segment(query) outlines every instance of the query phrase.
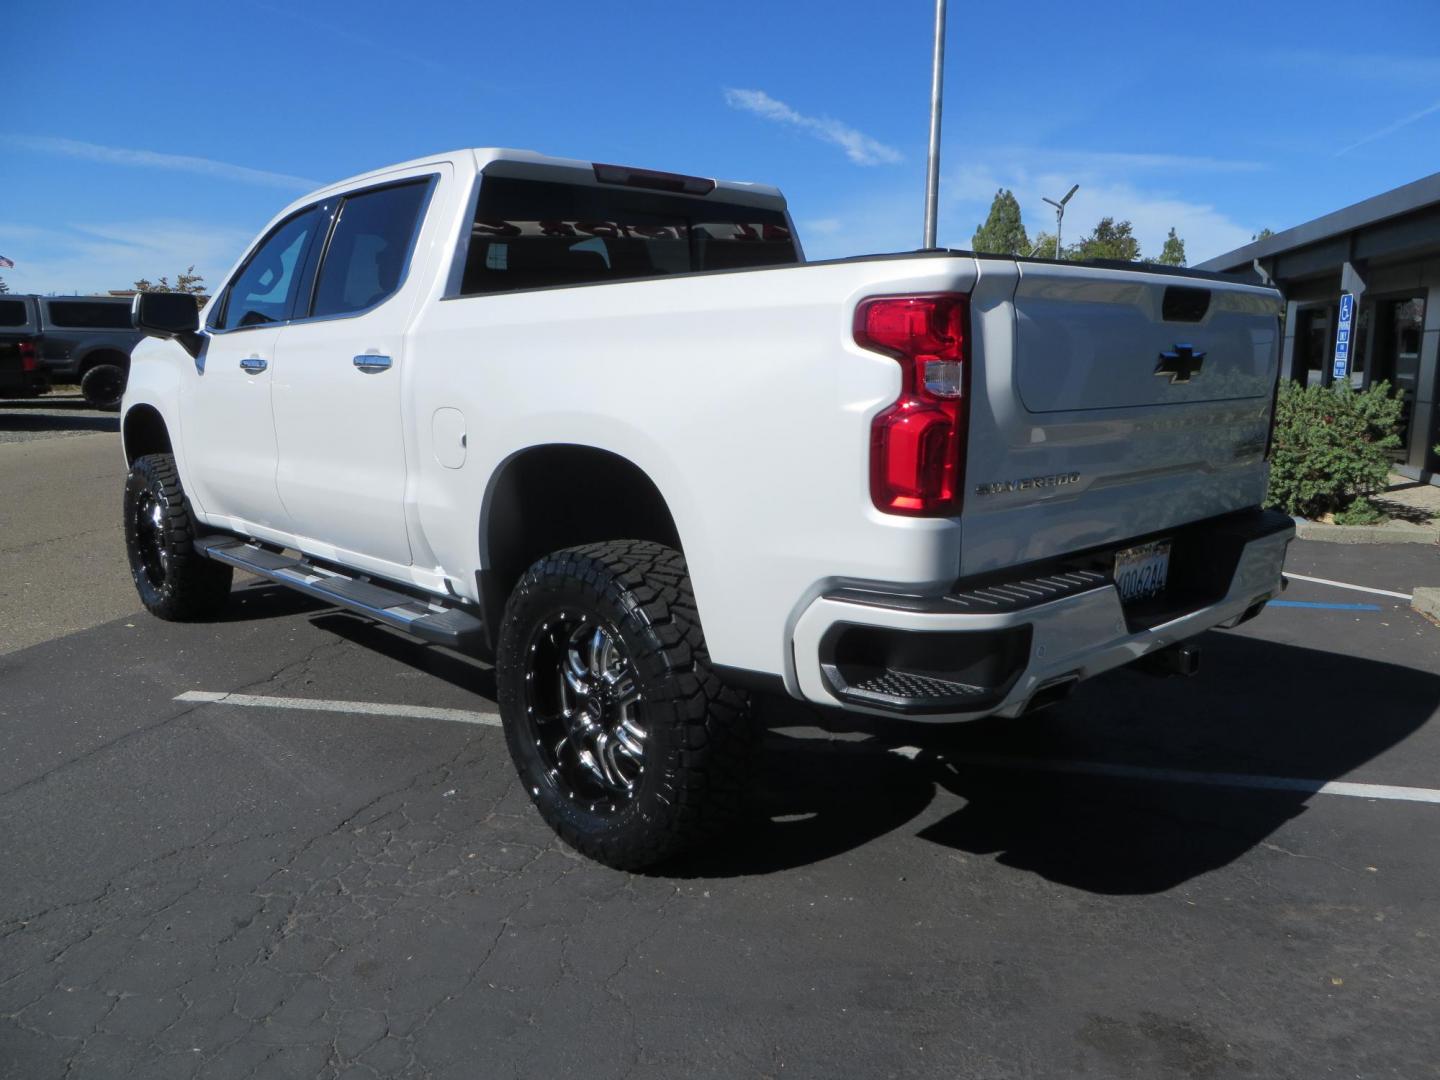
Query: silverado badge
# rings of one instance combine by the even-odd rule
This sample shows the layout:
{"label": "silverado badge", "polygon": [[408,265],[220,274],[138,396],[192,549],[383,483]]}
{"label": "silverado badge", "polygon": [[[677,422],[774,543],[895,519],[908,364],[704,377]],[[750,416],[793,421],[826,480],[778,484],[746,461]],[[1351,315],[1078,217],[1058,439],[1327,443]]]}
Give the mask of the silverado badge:
{"label": "silverado badge", "polygon": [[987,495],[1071,485],[1079,481],[1081,475],[1077,472],[1073,472],[978,484],[976,488],[976,495]]}

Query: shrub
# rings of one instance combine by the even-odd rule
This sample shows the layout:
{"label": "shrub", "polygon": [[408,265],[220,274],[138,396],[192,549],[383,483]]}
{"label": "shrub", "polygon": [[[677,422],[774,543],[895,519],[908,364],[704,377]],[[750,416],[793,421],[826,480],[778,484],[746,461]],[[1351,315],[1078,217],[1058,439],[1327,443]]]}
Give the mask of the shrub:
{"label": "shrub", "polygon": [[1360,526],[1380,524],[1388,520],[1388,516],[1367,498],[1361,497],[1355,499],[1348,507],[1332,516],[1334,523],[1341,525],[1356,525]]}
{"label": "shrub", "polygon": [[1357,498],[1384,488],[1391,465],[1389,452],[1401,447],[1397,431],[1402,401],[1383,380],[1366,391],[1356,392],[1347,387],[1302,386],[1287,379],[1281,384],[1278,397],[1267,506],[1277,507],[1291,514],[1313,518],[1351,507]]}

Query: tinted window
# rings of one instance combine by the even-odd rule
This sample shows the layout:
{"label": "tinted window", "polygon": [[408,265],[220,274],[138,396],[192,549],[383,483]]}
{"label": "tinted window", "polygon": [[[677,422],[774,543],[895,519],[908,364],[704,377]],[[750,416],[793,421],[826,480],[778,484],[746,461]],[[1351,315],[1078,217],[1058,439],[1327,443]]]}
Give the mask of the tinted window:
{"label": "tinted window", "polygon": [[318,316],[347,314],[370,308],[395,292],[400,285],[429,183],[425,180],[363,192],[344,199],[318,277],[312,314]]}
{"label": "tinted window", "polygon": [[0,299],[0,327],[16,327],[25,325],[29,322],[25,302],[21,300],[6,300]]}
{"label": "tinted window", "polygon": [[130,302],[112,303],[100,301],[51,301],[46,303],[48,322],[57,327],[99,329],[131,329]]}
{"label": "tinted window", "polygon": [[289,318],[301,278],[300,269],[305,253],[323,219],[319,208],[310,208],[281,223],[259,246],[227,289],[223,310],[214,324],[219,330],[267,324]]}
{"label": "tinted window", "polygon": [[712,201],[710,197],[687,197],[622,189],[486,176],[483,180],[462,283],[462,295],[692,272],[796,263],[799,259],[784,215],[779,211]]}

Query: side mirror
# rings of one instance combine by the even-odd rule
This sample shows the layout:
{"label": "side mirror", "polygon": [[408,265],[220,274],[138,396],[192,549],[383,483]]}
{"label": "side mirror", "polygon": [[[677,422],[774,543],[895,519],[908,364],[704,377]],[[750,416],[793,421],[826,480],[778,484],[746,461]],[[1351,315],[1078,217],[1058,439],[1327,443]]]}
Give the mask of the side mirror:
{"label": "side mirror", "polygon": [[199,310],[194,297],[184,293],[137,293],[132,302],[131,319],[133,327],[148,335],[176,340],[194,358],[198,357],[202,342],[199,332]]}

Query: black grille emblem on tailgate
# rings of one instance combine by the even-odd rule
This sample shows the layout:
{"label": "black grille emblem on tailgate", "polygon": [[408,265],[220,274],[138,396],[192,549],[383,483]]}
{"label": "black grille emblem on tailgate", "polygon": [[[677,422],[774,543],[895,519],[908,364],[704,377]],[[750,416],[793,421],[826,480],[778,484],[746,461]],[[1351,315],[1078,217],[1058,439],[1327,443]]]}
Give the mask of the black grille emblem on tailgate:
{"label": "black grille emblem on tailgate", "polygon": [[1159,362],[1154,371],[1155,376],[1168,376],[1172,384],[1189,383],[1193,377],[1199,375],[1206,353],[1196,352],[1190,344],[1176,344],[1170,352],[1159,353]]}

